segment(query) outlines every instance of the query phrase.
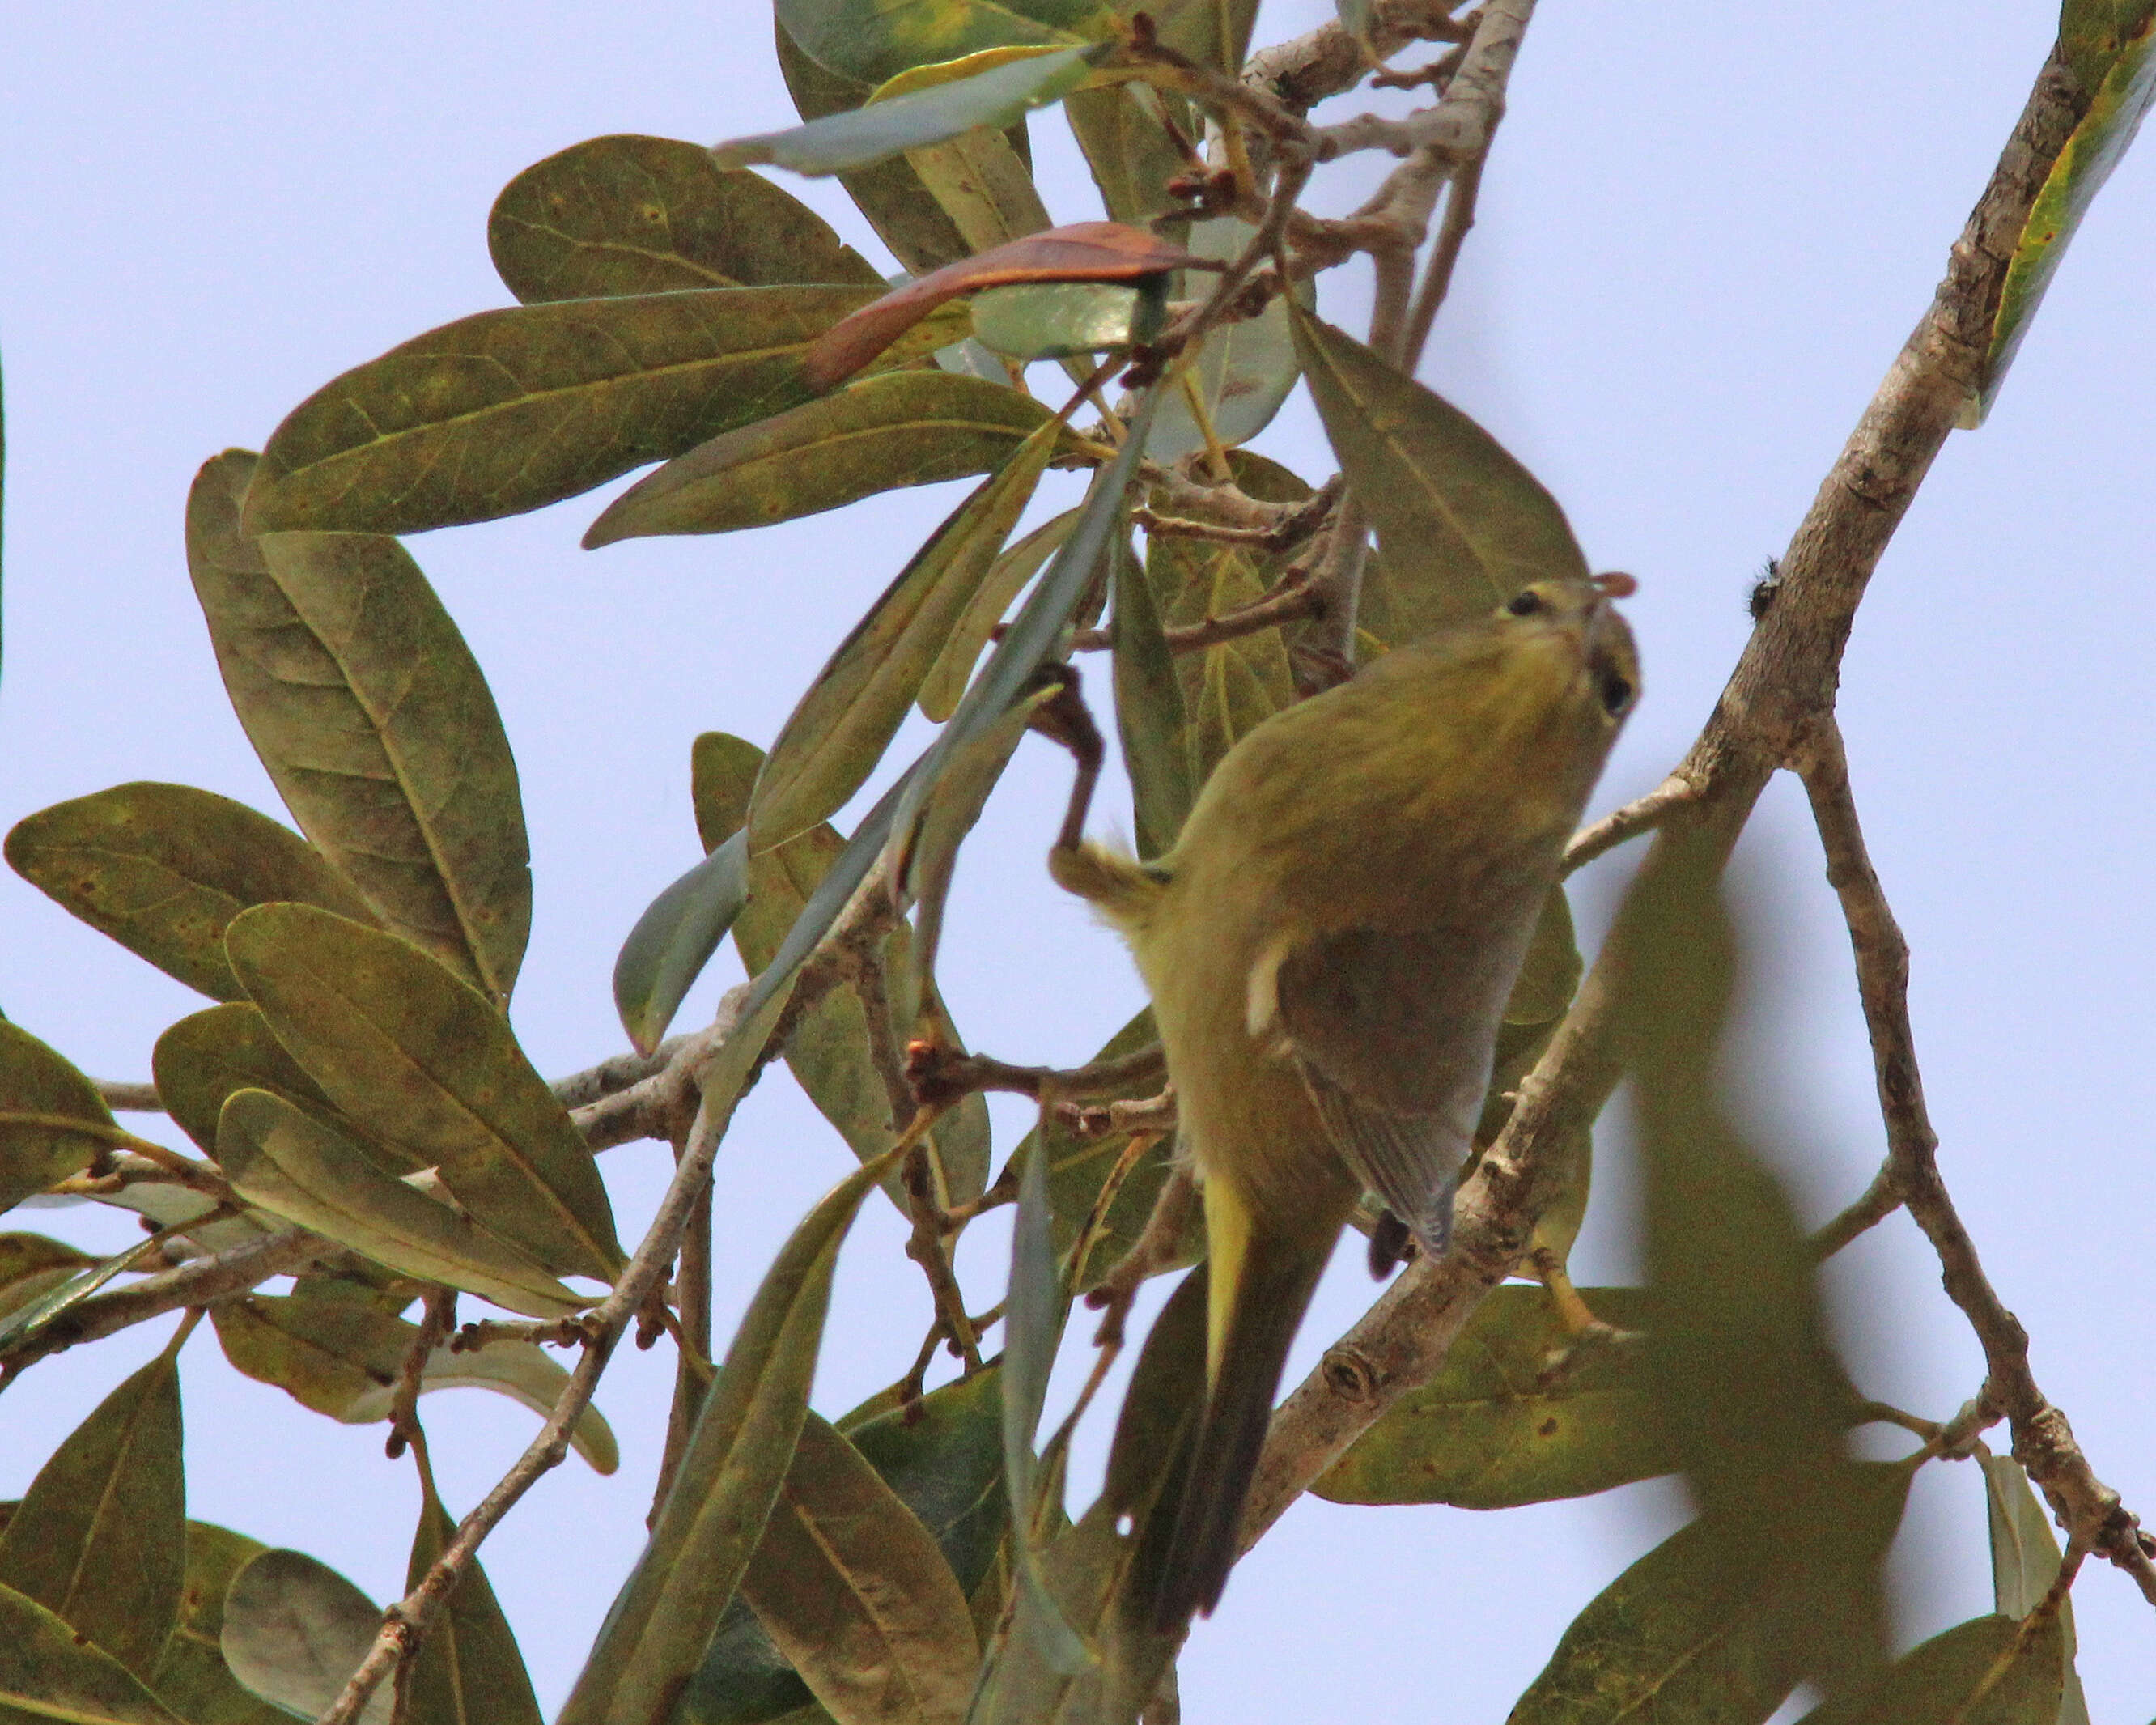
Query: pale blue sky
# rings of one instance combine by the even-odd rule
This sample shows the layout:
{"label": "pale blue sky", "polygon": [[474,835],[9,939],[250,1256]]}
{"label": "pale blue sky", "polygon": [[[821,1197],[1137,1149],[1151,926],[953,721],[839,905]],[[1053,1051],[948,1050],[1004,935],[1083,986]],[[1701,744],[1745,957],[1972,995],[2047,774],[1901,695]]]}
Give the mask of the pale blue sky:
{"label": "pale blue sky", "polygon": [[[67,7],[11,17],[0,88],[0,321],[9,430],[0,821],[128,778],[182,780],[279,809],[224,701],[181,557],[182,501],[203,459],[263,439],[287,408],[340,370],[449,318],[507,301],[485,250],[486,208],[512,174],[563,146],[613,131],[709,141],[788,122],[761,0],[694,6]],[[1847,656],[1841,712],[1876,859],[1916,952],[1912,1009],[1946,1172],[2001,1294],[2029,1324],[2036,1370],[2105,1477],[2156,1517],[2156,1272],[2149,1269],[2150,794],[2156,764],[2147,592],[2156,170],[2143,146],[2097,203],[1984,431],[1953,437],[1882,566]],[[1631,570],[1648,687],[1597,807],[1650,787],[1697,731],[1744,637],[1747,578],[1781,545],[1934,283],[2048,45],[2055,14],[2038,3],[1747,8],[1687,0],[1657,9],[1549,6],[1531,30],[1457,290],[1424,375],[1487,423],[1558,494],[1594,566]],[[944,486],[748,536],[575,547],[605,495],[412,542],[490,675],[519,760],[532,836],[538,909],[516,1022],[542,1070],[567,1071],[619,1047],[606,983],[616,945],[648,898],[693,858],[686,750],[706,727],[768,741],[805,680],[955,495]],[[1580,1503],[1494,1515],[1299,1506],[1248,1561],[1183,1661],[1186,1718],[1250,1721],[1501,1718],[1576,1609],[1681,1512],[1671,1487],[1650,1485]],[[1752,988],[1740,1070],[1805,1205],[1822,1218],[1860,1189],[1881,1149],[1845,944],[1793,784],[1771,790],[1743,854],[1773,929]],[[1046,883],[1039,862],[1065,783],[1060,761],[1030,744],[968,853],[946,942],[946,982],[973,1040],[1014,1060],[1082,1059],[1139,998],[1121,952]],[[337,1428],[226,1369],[205,1332],[187,1355],[190,1512],[320,1554],[382,1599],[401,1582],[417,1491],[372,1428]],[[551,1707],[637,1549],[670,1373],[662,1352],[622,1358],[600,1393],[628,1455],[611,1481],[572,1463],[542,1484],[487,1548],[490,1571]],[[199,1003],[7,875],[0,878],[0,1004],[90,1070],[141,1078],[157,1031]],[[1840,1310],[1865,1389],[1938,1418],[1974,1390],[1980,1363],[1910,1224],[1897,1218],[1849,1254]],[[781,1081],[747,1106],[722,1156],[717,1280],[723,1332],[786,1229],[849,1162],[842,1144]],[[816,1404],[837,1412],[903,1370],[928,1316],[889,1210],[870,1213],[847,1251]],[[1979,1482],[1969,1468],[1927,1469],[1902,1544],[1906,1642],[1989,1605]],[[40,1365],[0,1401],[0,1496],[15,1496],[58,1438],[165,1334],[163,1323]],[[2156,1712],[2148,1610],[2123,1578],[2092,1568],[2076,1591],[2086,1681],[2098,1721]],[[428,1404],[452,1507],[469,1507],[530,1434],[522,1409],[461,1393]],[[1623,1157],[1609,1142],[1581,1279],[1629,1276]],[[1050,207],[1064,220],[1097,213],[1057,121],[1034,124]],[[625,1230],[649,1209],[666,1158],[645,1145],[605,1158]],[[1300,398],[1260,444],[1315,477],[1327,459]],[[1305,1327],[1304,1362],[1368,1296],[1345,1265]],[[131,1233],[111,1214],[45,1211],[9,1219],[103,1244]],[[791,182],[880,263],[880,249],[832,185]],[[1265,0],[1260,41],[1307,28],[1322,0]],[[1324,311],[1352,326],[1368,288],[1354,270],[1326,279]],[[984,1306],[1001,1248],[986,1228],[960,1266]],[[1630,863],[1620,856],[1584,877],[1590,927]],[[1345,207],[1382,164],[1354,162],[1322,196]]]}

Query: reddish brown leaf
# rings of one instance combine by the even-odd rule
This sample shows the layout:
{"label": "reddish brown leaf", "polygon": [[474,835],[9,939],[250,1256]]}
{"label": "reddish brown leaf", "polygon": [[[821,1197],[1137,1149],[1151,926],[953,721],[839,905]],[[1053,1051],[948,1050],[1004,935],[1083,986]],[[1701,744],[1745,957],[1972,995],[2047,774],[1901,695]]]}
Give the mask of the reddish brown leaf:
{"label": "reddish brown leaf", "polygon": [[1219,268],[1142,229],[1110,221],[1070,224],[1033,234],[935,270],[861,308],[832,326],[810,347],[804,361],[808,378],[817,388],[826,388],[860,370],[916,322],[952,298],[975,290],[1020,283],[1078,282],[1127,282],[1182,267]]}

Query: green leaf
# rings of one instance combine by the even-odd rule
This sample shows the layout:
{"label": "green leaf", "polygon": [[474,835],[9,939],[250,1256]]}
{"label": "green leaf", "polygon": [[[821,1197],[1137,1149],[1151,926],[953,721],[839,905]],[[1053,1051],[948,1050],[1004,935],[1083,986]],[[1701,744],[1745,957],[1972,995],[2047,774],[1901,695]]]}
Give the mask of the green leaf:
{"label": "green leaf", "polygon": [[[1645,1718],[1713,1720],[1719,1725],[1763,1725],[1804,1675],[1804,1651],[1789,1625],[1791,1612],[1815,1601],[1787,1568],[1770,1562],[1753,1574],[1750,1589],[1732,1593],[1713,1548],[1722,1532],[1702,1519],[1684,1527],[1629,1567],[1589,1604],[1564,1633],[1548,1664],[1510,1713],[1508,1725],[1606,1725]],[[1840,1511],[1854,1540],[1880,1558],[1892,1542],[1906,1501],[1909,1471],[1891,1466],[1858,1467]]]}
{"label": "green leaf", "polygon": [[150,1671],[177,1615],[184,1564],[185,1521],[180,1393],[176,1362],[166,1353],[136,1371],[106,1396],[44,1465],[0,1534],[0,1584],[44,1605],[138,1676]]}
{"label": "green leaf", "polygon": [[[1009,385],[932,369],[878,374],[786,413],[721,436],[668,463],[624,492],[596,519],[583,537],[587,549],[649,535],[724,532],[758,526],[839,507],[880,492],[994,471],[1050,418],[1048,408]],[[1049,434],[1050,447],[1065,438],[1060,428]]]}
{"label": "green leaf", "polygon": [[1994,1680],[1993,1671],[2015,1648],[2020,1625],[2005,1616],[1989,1616],[1967,1621],[1921,1645],[1857,1692],[1807,1712],[1801,1725],[2049,1725],[2060,1716],[2062,1644],[2059,1623],[2049,1622],[2027,1640]]}
{"label": "green leaf", "polygon": [[1004,135],[985,129],[976,129],[945,142],[907,150],[904,157],[937,204],[944,210],[971,253],[979,254],[1049,228],[1052,222],[1034,182],[1030,168]]}
{"label": "green leaf", "polygon": [[1206,67],[1232,73],[1244,67],[1260,0],[1183,0],[1163,8],[1158,27],[1161,41]]}
{"label": "green leaf", "polygon": [[[1155,1635],[1118,1605],[1132,1592],[1133,1573],[1146,1558],[1144,1530],[1187,1458],[1188,1441],[1204,1400],[1191,1389],[1204,1378],[1206,1276],[1202,1266],[1175,1288],[1146,1340],[1119,1414],[1101,1495],[1074,1526],[1060,1534],[1040,1559],[1046,1594],[1020,1594],[1013,1631],[985,1675],[978,1718],[990,1725],[1132,1725],[1155,1691],[1174,1651],[1173,1640]],[[1036,1629],[1048,1603],[1100,1649],[1100,1661],[1075,1673],[1058,1670],[1042,1651]]]}
{"label": "green leaf", "polygon": [[259,1008],[243,1001],[209,1008],[178,1020],[161,1034],[152,1051],[151,1069],[160,1101],[172,1117],[206,1153],[214,1158],[219,1117],[226,1098],[240,1089],[267,1090],[320,1122],[344,1133],[383,1171],[400,1177],[426,1165],[425,1160],[406,1149],[367,1133],[340,1111],[279,1043]]}
{"label": "green leaf", "polygon": [[913,68],[949,62],[989,48],[1033,45],[1070,46],[1104,39],[1112,31],[1114,13],[1099,0],[777,0],[775,9],[779,26],[808,56],[831,71],[873,86]]}
{"label": "green leaf", "polygon": [[[1984,1477],[1996,1611],[2017,1621],[2028,1616],[2046,1599],[2061,1568],[2061,1553],[2050,1517],[2020,1463],[2010,1455],[1997,1455],[1979,1448],[1976,1456]],[[2089,1725],[2087,1705],[2076,1666],[2077,1643],[2070,1592],[2059,1600],[2058,1615],[2064,1688],[2055,1725]],[[2054,1716],[2046,1715],[2041,1725],[2054,1725]]]}
{"label": "green leaf", "polygon": [[1540,914],[1525,958],[1506,1006],[1503,1021],[1507,1024],[1545,1024],[1562,1017],[1569,1007],[1584,971],[1564,886],[1560,884],[1553,887]]}
{"label": "green leaf", "polygon": [[361,920],[368,915],[362,901],[320,853],[281,824],[231,799],[184,786],[137,782],[55,805],[18,822],[6,839],[6,858],[16,871],[72,913],[175,978],[222,1001],[242,993],[223,957],[223,927],[238,911],[255,904],[285,901],[307,902]]}
{"label": "green leaf", "polygon": [[781,131],[741,137],[714,146],[711,157],[724,169],[770,163],[809,177],[869,167],[914,148],[948,141],[977,127],[1006,128],[1029,111],[1058,100],[1086,80],[1101,54],[1098,49],[1072,48],[1026,53],[991,49],[951,68],[949,78]]}
{"label": "green leaf", "polygon": [[[69,1722],[68,1725],[182,1725],[182,1722],[119,1662],[86,1641],[63,1620],[33,1600],[0,1585],[0,1718],[11,1725],[50,1720]],[[212,1725],[212,1721],[190,1722],[187,1725]]]}
{"label": "green leaf", "polygon": [[970,1595],[992,1568],[1008,1522],[1003,1486],[1001,1366],[994,1363],[929,1393],[910,1404],[864,1415],[857,1412],[837,1422],[854,1445],[932,1535],[962,1589]]}
{"label": "green leaf", "polygon": [[1004,1475],[1014,1538],[1014,1553],[1029,1633],[1049,1666],[1060,1675],[1075,1676],[1088,1669],[1094,1656],[1050,1595],[1029,1531],[1034,1524],[1039,1471],[1034,1442],[1063,1332],[1069,1300],[1055,1253],[1045,1160],[1035,1149],[1022,1167],[1004,1322],[1006,1344],[1001,1375]]}
{"label": "green leaf", "polygon": [[[1285,640],[1280,629],[1270,628],[1173,657],[1188,727],[1190,781],[1195,793],[1232,744],[1263,721],[1293,704],[1297,696]],[[1145,569],[1157,611],[1165,628],[1192,627],[1257,601],[1286,572],[1292,553],[1262,557],[1252,548],[1193,537],[1148,535]],[[1292,474],[1263,458],[1238,450],[1230,454],[1231,475],[1246,494],[1265,502],[1301,502],[1311,490]],[[1163,401],[1163,413],[1172,411],[1177,398],[1170,392]]]}
{"label": "green leaf", "polygon": [[[1021,701],[952,758],[917,814],[911,831],[894,831],[890,845],[891,877],[916,906],[907,974],[909,1004],[916,1013],[915,1034],[938,1041],[943,1021],[934,985],[934,964],[940,946],[945,909],[960,847],[970,834],[1040,706],[1052,696],[1054,690],[1042,689]],[[894,1002],[902,1024],[914,1016]]]}
{"label": "green leaf", "polygon": [[1561,510],[1546,490],[1476,423],[1358,341],[1296,306],[1291,311],[1296,352],[1348,485],[1373,521],[1390,580],[1413,597],[1414,634],[1486,614],[1525,585],[1548,578],[1586,579],[1589,571]]}
{"label": "green leaf", "polygon": [[754,1557],[742,1577],[741,1589],[767,1631],[828,1711],[844,1725],[926,1725],[963,1718],[979,1649],[964,1593],[927,1528],[839,1432],[810,1413]]}
{"label": "green leaf", "polygon": [[588,297],[619,297],[693,289],[817,283],[881,285],[881,276],[806,205],[759,176],[720,167],[703,146],[636,134],[591,139],[552,155],[516,176],[498,197],[489,218],[489,247],[496,270],[518,300],[527,303]]}
{"label": "green leaf", "polygon": [[[262,470],[256,457],[234,449],[204,465],[188,496],[187,534],[189,567],[229,697],[248,736],[301,829],[385,922],[501,1000],[511,990],[528,937],[531,911],[529,855],[516,771],[502,724],[476,660],[417,565],[394,540],[367,534],[275,534],[252,539],[239,528],[241,500]],[[338,909],[316,895],[285,894]]]}
{"label": "green leaf", "polygon": [[[1073,1292],[1088,1291],[1126,1255],[1142,1234],[1174,1158],[1173,1138],[1164,1138],[1127,1169],[1122,1168],[1132,1134],[1124,1132],[1081,1138],[1066,1121],[1055,1116],[1022,1142],[1015,1155],[1029,1158],[1037,1142],[1045,1142],[1055,1250],[1060,1261],[1070,1260],[1083,1236],[1091,1240],[1082,1262],[1071,1264]],[[1134,1016],[1098,1051],[1096,1061],[1122,1058],[1158,1043],[1149,1009]],[[1123,1085],[1108,1100],[1137,1100],[1158,1093],[1164,1079],[1158,1074]],[[1194,1225],[1178,1253],[1161,1266],[1163,1272],[1196,1261],[1203,1244],[1202,1230]],[[1122,1178],[1111,1194],[1106,1189],[1120,1168]]]}
{"label": "green leaf", "polygon": [[[234,1578],[225,1597],[220,1646],[229,1671],[249,1691],[305,1719],[328,1709],[366,1656],[381,1626],[382,1614],[352,1583],[311,1557],[290,1549],[269,1549],[249,1559]],[[360,1725],[391,1725],[392,1690],[386,1685],[377,1690],[359,1715]]]}
{"label": "green leaf", "polygon": [[665,888],[639,916],[616,958],[611,981],[617,1014],[635,1049],[647,1055],[655,1050],[682,1002],[715,950],[748,902],[751,891],[746,833],[737,833]]}
{"label": "green leaf", "polygon": [[[926,274],[967,255],[967,244],[912,168],[901,159],[839,174],[840,183],[894,255],[913,274]],[[780,69],[800,116],[809,121],[860,106],[875,88],[872,84],[842,76],[818,64],[801,50],[780,21],[774,20],[775,48]]]}
{"label": "green leaf", "polygon": [[951,630],[922,684],[917,700],[923,716],[939,724],[947,720],[963,696],[983,649],[1019,592],[1065,539],[1076,522],[1077,511],[1064,511],[1012,543],[999,555],[982,579],[973,598]]}
{"label": "green leaf", "polygon": [[1020,361],[1080,357],[1142,344],[1155,337],[1164,326],[1167,301],[1164,277],[1139,288],[1084,282],[1011,285],[988,289],[973,297],[971,312],[974,336],[990,351]]}
{"label": "green leaf", "polygon": [[1163,121],[1163,98],[1149,86],[1135,82],[1071,90],[1065,98],[1065,112],[1108,213],[1115,219],[1139,226],[1184,207],[1165,189],[1168,180],[1189,171],[1191,166]]}
{"label": "green leaf", "polygon": [[1625,988],[1622,1024],[1634,1069],[1645,1186],[1645,1250],[1656,1320],[1645,1342],[1646,1377],[1665,1443],[1682,1467],[1707,1530],[1701,1558],[1710,1583],[1738,1594],[1768,1571],[1788,1578],[1792,1604],[1779,1629],[1802,1670],[1834,1690],[1881,1656],[1885,1630],[1878,1553],[1846,1514],[1859,1466],[1849,1457],[1845,1435],[1856,1397],[1833,1351],[1815,1284],[1814,1258],[1788,1194],[1722,1107],[1715,1056],[1737,965],[1731,927],[1706,871],[1673,867],[1645,874],[1623,910],[1615,938]]}
{"label": "green leaf", "polygon": [[788,1240],[762,1281],[706,1398],[642,1558],[615,1601],[560,1719],[560,1725],[663,1725],[680,1688],[701,1661],[705,1647],[758,1543],[787,1471],[805,1416],[838,1251],[866,1193],[895,1159],[888,1156],[858,1168],[821,1201]]}
{"label": "green leaf", "polygon": [[[994,1563],[1004,1530],[998,1368],[992,1366],[899,1407],[888,1394],[872,1399],[868,1413],[858,1409],[837,1423],[863,1457],[929,1532],[963,1589],[977,1587]],[[810,1692],[760,1625],[745,1600],[739,1597],[729,1606],[674,1716],[678,1725],[757,1725],[814,1706]]]}
{"label": "green leaf", "polygon": [[[874,771],[958,620],[973,598],[1031,495],[1061,433],[1058,424],[1043,419],[998,470],[947,518],[839,648],[787,721],[765,762],[752,798],[747,828],[752,853],[762,854],[818,824],[845,803]],[[988,391],[993,387],[937,374],[946,383]]]}
{"label": "green leaf", "polygon": [[[542,1725],[542,1715],[518,1645],[480,1565],[475,1558],[467,1563],[404,1676],[401,1718],[411,1725]],[[405,1581],[408,1592],[417,1589],[454,1534],[456,1524],[435,1496],[432,1479],[422,1472],[423,1502]]]}
{"label": "green leaf", "polygon": [[2076,230],[2096,196],[2130,146],[2156,94],[2156,9],[2139,0],[2070,0],[2062,13],[2061,42],[2090,100],[2030,208],[2008,269],[1977,398],[1964,413],[1964,429],[1980,426]]}
{"label": "green leaf", "polygon": [[231,963],[279,1040],[334,1102],[364,1127],[413,1152],[484,1226],[557,1272],[610,1281],[624,1260],[595,1162],[562,1106],[523,1055],[505,1019],[481,996],[413,946],[306,906],[259,906],[234,920],[226,938]]}
{"label": "green leaf", "polygon": [[[814,393],[802,373],[806,347],[838,319],[880,295],[868,286],[788,285],[701,290],[619,298],[567,300],[483,312],[416,338],[334,380],[293,411],[271,437],[245,505],[246,531],[308,528],[394,534],[517,514],[583,492],[644,463],[671,458],[721,433],[797,405]],[[917,330],[885,360],[896,365],[950,341],[942,327]]]}
{"label": "green leaf", "polygon": [[0,1211],[4,1211],[88,1167],[117,1137],[120,1130],[92,1082],[51,1048],[13,1024],[0,1019]]}
{"label": "green leaf", "polygon": [[239,1568],[265,1548],[259,1542],[214,1524],[188,1521],[185,1531],[186,1559],[178,1615],[148,1677],[149,1686],[192,1725],[288,1725],[290,1715],[252,1695],[238,1682],[226,1666],[220,1645],[225,1597],[230,1582]]}
{"label": "green leaf", "polygon": [[[306,1408],[346,1424],[367,1424],[388,1418],[394,1385],[418,1333],[417,1327],[372,1304],[317,1292],[304,1280],[293,1296],[252,1294],[213,1307],[211,1316],[227,1358],[239,1372],[284,1390]],[[446,1343],[434,1349],[421,1369],[420,1393],[465,1387],[490,1389],[507,1395],[542,1416],[550,1415],[569,1376],[544,1350],[533,1343],[496,1340],[480,1348],[454,1351]],[[614,1435],[596,1408],[586,1407],[571,1433],[572,1445],[598,1474],[611,1475],[619,1465]]]}
{"label": "green leaf", "polygon": [[461,1288],[530,1317],[551,1319],[570,1316],[587,1303],[516,1250],[445,1203],[438,1202],[381,1171],[349,1140],[267,1091],[242,1090],[228,1100],[221,1115],[218,1158],[235,1190],[251,1203],[413,1277]]}
{"label": "green leaf", "polygon": [[1190,773],[1190,742],[1176,665],[1156,609],[1146,572],[1122,533],[1111,542],[1113,612],[1113,680],[1117,729],[1133,795],[1136,839],[1140,857],[1158,857],[1173,846],[1195,795]]}
{"label": "green leaf", "polygon": [[[1437,1376],[1395,1404],[1321,1478],[1313,1490],[1332,1502],[1368,1504],[1443,1503],[1487,1510],[1585,1495],[1675,1471],[1676,1463],[1654,1420],[1643,1362],[1636,1348],[1595,1350],[1547,1389],[1540,1381],[1543,1368],[1568,1340],[1548,1296],[1541,1287],[1515,1284],[1493,1289],[1455,1343]],[[1641,1289],[1591,1288],[1580,1291],[1598,1317],[1623,1328],[1645,1327],[1650,1309]]]}
{"label": "green leaf", "polygon": [[31,1233],[0,1233],[0,1324],[98,1261],[64,1243]]}
{"label": "green leaf", "polygon": [[[1194,392],[1218,443],[1229,448],[1249,441],[1271,423],[1299,376],[1298,357],[1286,299],[1276,298],[1255,317],[1220,325],[1209,332],[1199,346],[1184,387],[1168,390],[1147,448],[1151,458],[1168,464],[1208,446],[1189,397]],[[1193,224],[1185,244],[1194,254],[1228,263],[1240,256],[1255,235],[1255,228],[1237,218],[1224,216]],[[1315,302],[1314,285],[1305,283],[1296,295],[1306,310]]]}
{"label": "green leaf", "polygon": [[764,759],[764,752],[752,742],[724,732],[700,733],[691,748],[691,799],[699,839],[707,853],[716,850],[746,824],[753,788]]}

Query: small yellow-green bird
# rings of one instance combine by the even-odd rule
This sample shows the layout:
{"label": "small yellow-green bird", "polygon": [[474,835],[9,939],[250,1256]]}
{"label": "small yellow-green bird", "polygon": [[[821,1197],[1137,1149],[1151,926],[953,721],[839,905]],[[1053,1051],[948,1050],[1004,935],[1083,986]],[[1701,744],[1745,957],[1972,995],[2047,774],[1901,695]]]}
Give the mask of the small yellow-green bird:
{"label": "small yellow-green bird", "polygon": [[1086,842],[1050,854],[1057,881],[1093,902],[1127,940],[1152,997],[1187,1153],[1202,1181],[1210,1270],[1206,1401],[1185,1486],[1146,1538],[1151,1623],[1168,1635],[1216,1604],[1236,1554],[1239,1524],[1289,1347],[1341,1230],[1365,1190],[1374,1193],[1430,1254],[1446,1248],[1455,1177],[1483,1106],[1500,1019],[1568,838],[1640,685],[1633,639],[1609,600],[1632,589],[1629,577],[1527,586],[1491,616],[1388,653],[1347,683],[1258,725],[1219,761],[1170,852],[1151,864]]}

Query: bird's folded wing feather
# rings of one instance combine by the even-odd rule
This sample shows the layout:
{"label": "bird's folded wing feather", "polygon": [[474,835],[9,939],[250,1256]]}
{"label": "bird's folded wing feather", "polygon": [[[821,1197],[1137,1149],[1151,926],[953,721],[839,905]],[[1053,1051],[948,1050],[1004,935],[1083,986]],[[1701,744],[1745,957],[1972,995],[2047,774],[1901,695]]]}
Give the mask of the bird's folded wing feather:
{"label": "bird's folded wing feather", "polygon": [[1333,1145],[1353,1173],[1407,1224],[1427,1250],[1442,1252],[1450,1230],[1453,1181],[1469,1147],[1488,1082],[1497,1022],[1517,956],[1491,952],[1488,937],[1464,939],[1455,931],[1353,929],[1314,938],[1285,956],[1273,979],[1274,1027],[1285,1042]]}

